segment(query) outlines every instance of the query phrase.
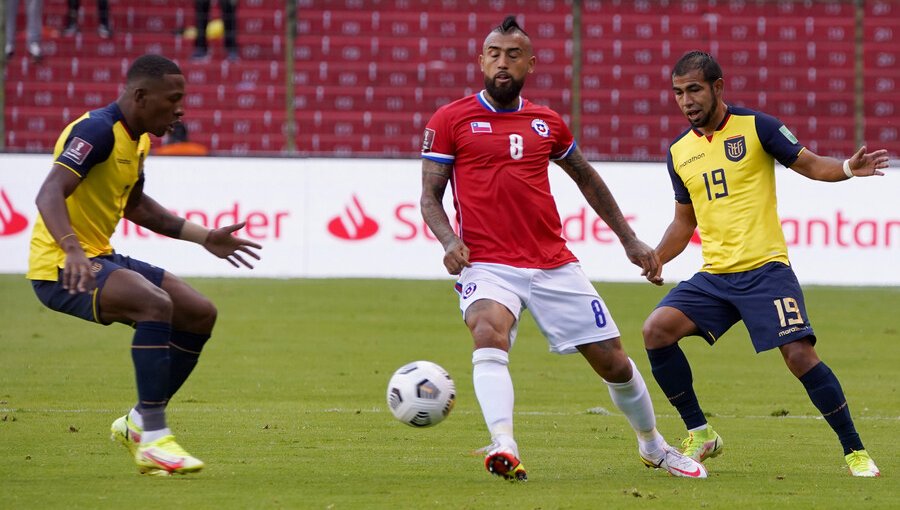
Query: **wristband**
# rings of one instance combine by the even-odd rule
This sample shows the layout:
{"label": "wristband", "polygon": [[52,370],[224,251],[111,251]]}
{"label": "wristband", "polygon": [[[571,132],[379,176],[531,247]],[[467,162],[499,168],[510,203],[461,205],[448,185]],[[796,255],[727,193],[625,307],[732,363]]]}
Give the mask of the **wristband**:
{"label": "wristband", "polygon": [[185,220],[180,233],[179,238],[185,240],[197,243],[203,245],[207,240],[210,230],[198,224]]}
{"label": "wristband", "polygon": [[855,176],[853,174],[849,164],[849,159],[847,159],[843,161],[843,171],[847,178],[851,178]]}
{"label": "wristband", "polygon": [[59,245],[61,245],[64,240],[70,237],[76,237],[76,235],[74,232],[65,235],[60,238],[57,243]]}

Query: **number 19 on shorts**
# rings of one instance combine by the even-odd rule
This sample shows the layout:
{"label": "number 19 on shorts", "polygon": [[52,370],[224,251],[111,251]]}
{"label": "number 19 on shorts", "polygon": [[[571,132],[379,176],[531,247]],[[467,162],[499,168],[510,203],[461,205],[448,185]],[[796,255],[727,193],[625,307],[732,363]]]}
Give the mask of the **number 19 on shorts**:
{"label": "number 19 on shorts", "polygon": [[789,297],[774,300],[773,303],[777,311],[781,327],[786,327],[790,325],[795,325],[804,323],[797,301],[793,298]]}

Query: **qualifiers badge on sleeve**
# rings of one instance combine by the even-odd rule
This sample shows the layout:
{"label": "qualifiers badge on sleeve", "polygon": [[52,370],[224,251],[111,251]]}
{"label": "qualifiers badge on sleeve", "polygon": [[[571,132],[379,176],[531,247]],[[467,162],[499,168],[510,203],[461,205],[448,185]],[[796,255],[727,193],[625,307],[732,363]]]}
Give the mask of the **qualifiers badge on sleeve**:
{"label": "qualifiers badge on sleeve", "polygon": [[61,156],[65,157],[79,165],[83,164],[86,158],[90,153],[93,148],[92,144],[78,137],[73,137],[66,149]]}
{"label": "qualifiers badge on sleeve", "polygon": [[432,147],[435,135],[435,131],[427,127],[424,131],[423,135],[422,152],[429,152]]}

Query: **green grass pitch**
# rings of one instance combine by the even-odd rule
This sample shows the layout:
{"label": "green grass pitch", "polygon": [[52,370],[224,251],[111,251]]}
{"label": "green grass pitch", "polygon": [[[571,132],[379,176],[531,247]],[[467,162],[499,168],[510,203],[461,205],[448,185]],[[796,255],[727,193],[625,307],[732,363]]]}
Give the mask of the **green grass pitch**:
{"label": "green grass pitch", "polygon": [[[471,452],[489,441],[471,385],[471,341],[458,313],[452,281],[195,279],[190,281],[219,305],[219,323],[197,370],[169,407],[169,422],[181,444],[208,464],[206,470],[196,475],[166,478],[141,477],[121,446],[108,441],[110,423],[133,404],[135,393],[129,348],[131,329],[121,325],[101,327],[43,309],[21,275],[4,275],[0,285],[0,508],[197,508],[412,509],[765,508],[897,508],[899,462],[896,438],[900,428],[900,321],[900,288],[807,287],[807,306],[819,339],[818,352],[840,378],[861,436],[883,473],[880,479],[853,479],[847,472],[837,440],[775,351],[755,355],[743,327],[734,328],[712,349],[697,337],[682,342],[694,370],[696,388],[711,422],[727,441],[724,455],[706,462],[711,478],[702,481],[673,478],[644,468],[637,457],[635,440],[623,416],[615,413],[605,387],[579,356],[553,356],[527,314],[510,359],[516,391],[516,432],[530,481],[515,485],[490,476]],[[394,420],[385,405],[386,382],[395,369],[416,358],[435,361],[452,373],[458,388],[457,408],[437,427],[416,430]],[[622,332],[624,344],[648,381],[661,431],[673,445],[684,436],[683,426],[653,380],[640,339],[641,322],[666,290],[647,285],[597,283]],[[614,411],[609,415],[587,412],[598,407]]]}

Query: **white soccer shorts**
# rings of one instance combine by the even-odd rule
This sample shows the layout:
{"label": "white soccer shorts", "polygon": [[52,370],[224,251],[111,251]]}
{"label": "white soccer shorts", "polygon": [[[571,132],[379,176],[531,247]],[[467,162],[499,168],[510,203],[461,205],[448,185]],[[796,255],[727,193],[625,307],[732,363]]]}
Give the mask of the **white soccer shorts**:
{"label": "white soccer shorts", "polygon": [[501,264],[487,263],[473,263],[471,267],[464,268],[457,283],[462,314],[464,319],[468,307],[474,302],[483,299],[495,301],[506,307],[517,319],[510,332],[510,347],[514,343],[522,310],[528,308],[548,342],[550,351],[560,354],[575,353],[579,345],[620,337],[620,333],[608,309],[578,263],[570,263],[554,269],[524,269]]}

